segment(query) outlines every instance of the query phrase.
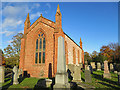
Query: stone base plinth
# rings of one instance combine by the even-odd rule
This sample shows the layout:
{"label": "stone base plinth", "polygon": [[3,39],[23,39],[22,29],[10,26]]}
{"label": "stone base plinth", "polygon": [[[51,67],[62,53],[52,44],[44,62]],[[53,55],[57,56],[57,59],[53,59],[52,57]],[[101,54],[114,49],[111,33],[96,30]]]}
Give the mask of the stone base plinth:
{"label": "stone base plinth", "polygon": [[56,89],[60,89],[61,87],[61,89],[65,88],[70,89],[70,84],[69,83],[65,84],[60,84],[58,83],[53,86],[54,90]]}
{"label": "stone base plinth", "polygon": [[82,80],[72,80],[72,82],[77,82],[75,83],[79,82],[82,82]]}
{"label": "stone base plinth", "polygon": [[68,82],[68,76],[67,72],[63,73],[56,73],[55,80],[55,84],[53,88],[70,88],[70,84]]}
{"label": "stone base plinth", "polygon": [[111,74],[109,73],[104,73],[103,76],[103,78],[107,78],[111,79]]}
{"label": "stone base plinth", "polygon": [[13,84],[19,84],[19,82],[15,81],[17,82],[13,82]]}

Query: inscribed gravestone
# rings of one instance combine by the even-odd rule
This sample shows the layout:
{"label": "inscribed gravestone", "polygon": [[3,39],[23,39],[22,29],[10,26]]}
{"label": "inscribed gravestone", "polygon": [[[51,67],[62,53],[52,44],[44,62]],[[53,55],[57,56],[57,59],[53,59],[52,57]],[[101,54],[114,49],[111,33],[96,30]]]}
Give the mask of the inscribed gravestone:
{"label": "inscribed gravestone", "polygon": [[101,65],[98,61],[97,66],[97,70],[101,71]]}
{"label": "inscribed gravestone", "polygon": [[113,65],[114,64],[110,63],[110,71],[113,71]]}
{"label": "inscribed gravestone", "polygon": [[103,77],[106,78],[110,78],[111,80],[111,74],[109,72],[108,65],[108,61],[104,61],[104,72]]}
{"label": "inscribed gravestone", "polygon": [[91,83],[92,81],[91,77],[91,73],[90,70],[85,70],[85,82]]}
{"label": "inscribed gravestone", "polygon": [[66,65],[65,52],[64,39],[64,38],[60,36],[59,38],[58,36],[58,51],[57,64],[57,72],[55,78],[55,82],[54,89],[57,88],[70,88],[70,84],[68,82],[68,75],[66,71]]}
{"label": "inscribed gravestone", "polygon": [[18,70],[17,66],[14,66],[13,71],[13,84],[18,84],[19,83],[18,80]]}
{"label": "inscribed gravestone", "polygon": [[74,66],[74,70],[73,79],[73,83],[74,81],[77,82],[81,82],[81,73],[80,66]]}
{"label": "inscribed gravestone", "polygon": [[91,65],[93,69],[96,69],[95,64],[95,62],[91,62]]}
{"label": "inscribed gravestone", "polygon": [[5,68],[4,66],[0,66],[0,83],[4,83],[4,80]]}

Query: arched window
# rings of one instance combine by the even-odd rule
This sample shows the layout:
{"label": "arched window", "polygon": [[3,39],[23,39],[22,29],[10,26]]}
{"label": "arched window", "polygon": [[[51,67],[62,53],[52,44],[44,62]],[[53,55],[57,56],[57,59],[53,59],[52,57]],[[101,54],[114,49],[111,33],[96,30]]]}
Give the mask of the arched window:
{"label": "arched window", "polygon": [[35,62],[36,64],[45,63],[45,37],[44,33],[40,32],[40,34],[39,34],[37,39],[36,42],[36,49],[35,58]]}

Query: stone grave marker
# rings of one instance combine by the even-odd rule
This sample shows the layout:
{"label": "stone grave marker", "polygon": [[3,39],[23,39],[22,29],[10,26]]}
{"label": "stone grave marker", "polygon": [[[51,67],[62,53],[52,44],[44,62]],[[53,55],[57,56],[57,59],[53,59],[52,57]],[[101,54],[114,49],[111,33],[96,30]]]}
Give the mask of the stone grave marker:
{"label": "stone grave marker", "polygon": [[113,65],[114,64],[110,63],[110,71],[111,71],[115,70],[113,69]]}
{"label": "stone grave marker", "polygon": [[89,69],[91,72],[91,74],[93,74],[93,70],[91,65],[89,65]]}
{"label": "stone grave marker", "polygon": [[91,73],[90,70],[85,70],[85,82],[91,83],[92,81],[91,77]]}
{"label": "stone grave marker", "polygon": [[101,65],[98,61],[97,66],[97,70],[100,71],[101,71]]}
{"label": "stone grave marker", "polygon": [[74,71],[73,78],[73,82],[81,82],[81,73],[80,66],[74,66]]}
{"label": "stone grave marker", "polygon": [[91,65],[94,71],[96,69],[95,64],[95,62],[91,62]]}
{"label": "stone grave marker", "polygon": [[58,88],[70,88],[70,84],[68,82],[68,75],[66,71],[66,65],[65,52],[64,38],[61,36],[59,37],[58,38],[58,51],[57,64],[57,70],[55,78],[55,84],[53,88],[55,89]]}
{"label": "stone grave marker", "polygon": [[104,72],[103,76],[104,78],[108,78],[111,79],[111,74],[109,72],[108,65],[108,61],[106,61],[108,60],[104,61]]}
{"label": "stone grave marker", "polygon": [[14,66],[13,71],[13,84],[18,84],[19,83],[18,80],[18,70],[17,66]]}
{"label": "stone grave marker", "polygon": [[0,83],[4,83],[4,81],[5,75],[4,77],[5,73],[5,67],[1,65],[0,68]]}

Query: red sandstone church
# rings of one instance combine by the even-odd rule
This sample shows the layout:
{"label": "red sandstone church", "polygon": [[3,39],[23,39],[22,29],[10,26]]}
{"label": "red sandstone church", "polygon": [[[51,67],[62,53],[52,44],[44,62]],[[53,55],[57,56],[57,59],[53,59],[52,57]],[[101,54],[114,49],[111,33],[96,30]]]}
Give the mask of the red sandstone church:
{"label": "red sandstone church", "polygon": [[67,69],[67,65],[70,64],[78,65],[79,67],[79,63],[83,63],[84,65],[84,52],[82,48],[82,42],[80,38],[80,46],[75,43],[67,34],[63,32],[62,27],[62,17],[58,4],[57,11],[55,17],[55,22],[54,22],[43,17],[42,15],[31,25],[29,17],[29,12],[28,14],[24,24],[24,34],[22,39],[21,40],[21,46],[20,57],[20,61],[19,68],[23,70],[23,71],[27,71],[30,76],[33,77],[37,77],[41,78],[46,77],[54,77],[57,71],[57,59],[58,41],[58,37],[61,36],[64,38],[65,42],[65,49],[66,63],[66,67]]}

